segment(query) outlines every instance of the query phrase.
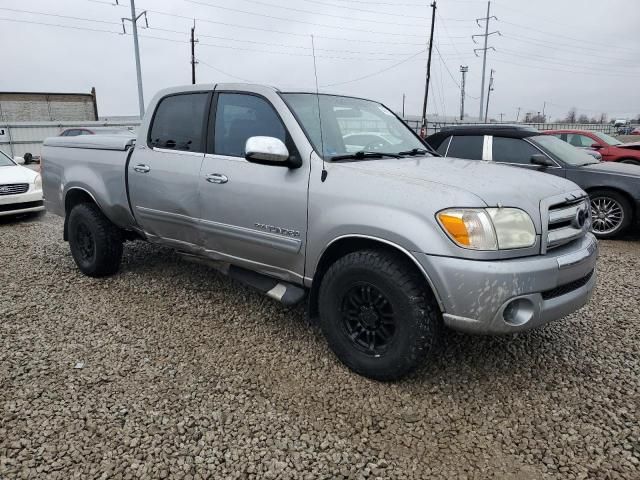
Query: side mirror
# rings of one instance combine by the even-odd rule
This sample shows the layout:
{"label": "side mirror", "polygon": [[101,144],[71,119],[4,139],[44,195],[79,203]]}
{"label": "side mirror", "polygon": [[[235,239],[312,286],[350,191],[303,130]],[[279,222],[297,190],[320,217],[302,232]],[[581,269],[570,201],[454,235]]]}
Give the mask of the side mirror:
{"label": "side mirror", "polygon": [[549,158],[542,154],[533,154],[530,159],[530,163],[535,164],[533,165],[538,165],[544,168],[554,166],[554,164]]}
{"label": "side mirror", "polygon": [[23,157],[19,156],[14,156],[13,161],[19,165],[24,165],[25,163],[25,161]]}
{"label": "side mirror", "polygon": [[245,146],[245,159],[250,162],[263,164],[276,165],[286,165],[290,156],[288,149],[281,140],[274,137],[262,136],[255,136],[247,139]]}
{"label": "side mirror", "polygon": [[603,146],[598,143],[594,143],[589,147],[596,150],[603,148],[601,147]]}

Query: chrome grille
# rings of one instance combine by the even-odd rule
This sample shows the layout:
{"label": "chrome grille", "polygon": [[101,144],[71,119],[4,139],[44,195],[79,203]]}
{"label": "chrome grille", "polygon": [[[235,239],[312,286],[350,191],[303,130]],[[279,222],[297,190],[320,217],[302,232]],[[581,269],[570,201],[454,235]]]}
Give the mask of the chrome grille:
{"label": "chrome grille", "polygon": [[0,196],[5,195],[10,195],[26,193],[30,185],[26,183],[21,183],[19,184],[0,184]]}
{"label": "chrome grille", "polygon": [[591,217],[590,204],[587,197],[569,201],[559,204],[550,206],[548,212],[547,249],[551,249],[565,244],[582,237],[591,228]]}

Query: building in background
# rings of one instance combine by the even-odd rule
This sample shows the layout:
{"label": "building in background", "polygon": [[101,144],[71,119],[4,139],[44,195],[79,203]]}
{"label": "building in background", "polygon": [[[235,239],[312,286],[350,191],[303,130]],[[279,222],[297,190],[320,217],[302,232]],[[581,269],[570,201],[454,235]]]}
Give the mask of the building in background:
{"label": "building in background", "polygon": [[0,92],[0,150],[11,156],[23,156],[28,153],[37,158],[40,154],[42,142],[45,138],[59,135],[64,129],[74,127],[91,127],[118,126],[136,128],[140,122],[136,117],[127,117],[121,120],[108,119],[99,119],[97,107],[95,88],[92,88],[90,93],[50,93],[28,92]]}
{"label": "building in background", "polygon": [[0,92],[0,121],[4,123],[23,122],[64,121],[98,121],[98,114],[95,87],[88,93],[51,93],[29,92]]}

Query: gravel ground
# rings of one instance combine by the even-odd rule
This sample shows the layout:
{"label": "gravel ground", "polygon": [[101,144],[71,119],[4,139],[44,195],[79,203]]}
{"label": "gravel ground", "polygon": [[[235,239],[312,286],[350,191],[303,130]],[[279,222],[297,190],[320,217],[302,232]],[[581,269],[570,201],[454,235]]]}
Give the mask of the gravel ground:
{"label": "gravel ground", "polygon": [[317,328],[306,323],[303,308],[288,309],[206,268],[182,261],[170,251],[141,243],[127,243],[122,273],[102,281],[84,277],[76,270],[62,237],[62,220],[48,215],[36,219],[0,221],[0,406],[0,478],[494,478],[507,479],[640,478],[640,277],[640,241],[601,242],[598,288],[590,304],[582,311],[537,331],[513,337],[483,338],[448,333],[441,354],[408,380],[391,384],[376,383],[355,375],[336,362]]}

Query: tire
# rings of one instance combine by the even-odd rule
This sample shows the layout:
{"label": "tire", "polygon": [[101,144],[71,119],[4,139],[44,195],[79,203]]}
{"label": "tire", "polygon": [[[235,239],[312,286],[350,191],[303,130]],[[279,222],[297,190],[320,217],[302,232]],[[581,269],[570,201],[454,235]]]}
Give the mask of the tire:
{"label": "tire", "polygon": [[114,274],[118,271],[123,253],[123,242],[121,231],[105,217],[95,204],[83,203],[73,207],[69,215],[68,226],[68,237],[72,256],[80,271],[89,277],[102,277]]}
{"label": "tire", "polygon": [[623,159],[619,161],[621,163],[635,165],[639,165],[640,167],[640,161],[635,159]]}
{"label": "tire", "polygon": [[589,193],[592,212],[592,230],[595,236],[601,239],[610,239],[620,236],[631,224],[633,220],[633,210],[630,203],[625,196],[615,191],[609,190],[594,190]]}
{"label": "tire", "polygon": [[383,381],[397,380],[407,375],[421,364],[426,355],[434,351],[442,334],[442,317],[434,297],[421,276],[414,272],[414,266],[399,255],[377,250],[367,250],[349,253],[331,265],[324,276],[319,291],[320,326],[329,346],[343,364],[359,374],[372,379]]}

